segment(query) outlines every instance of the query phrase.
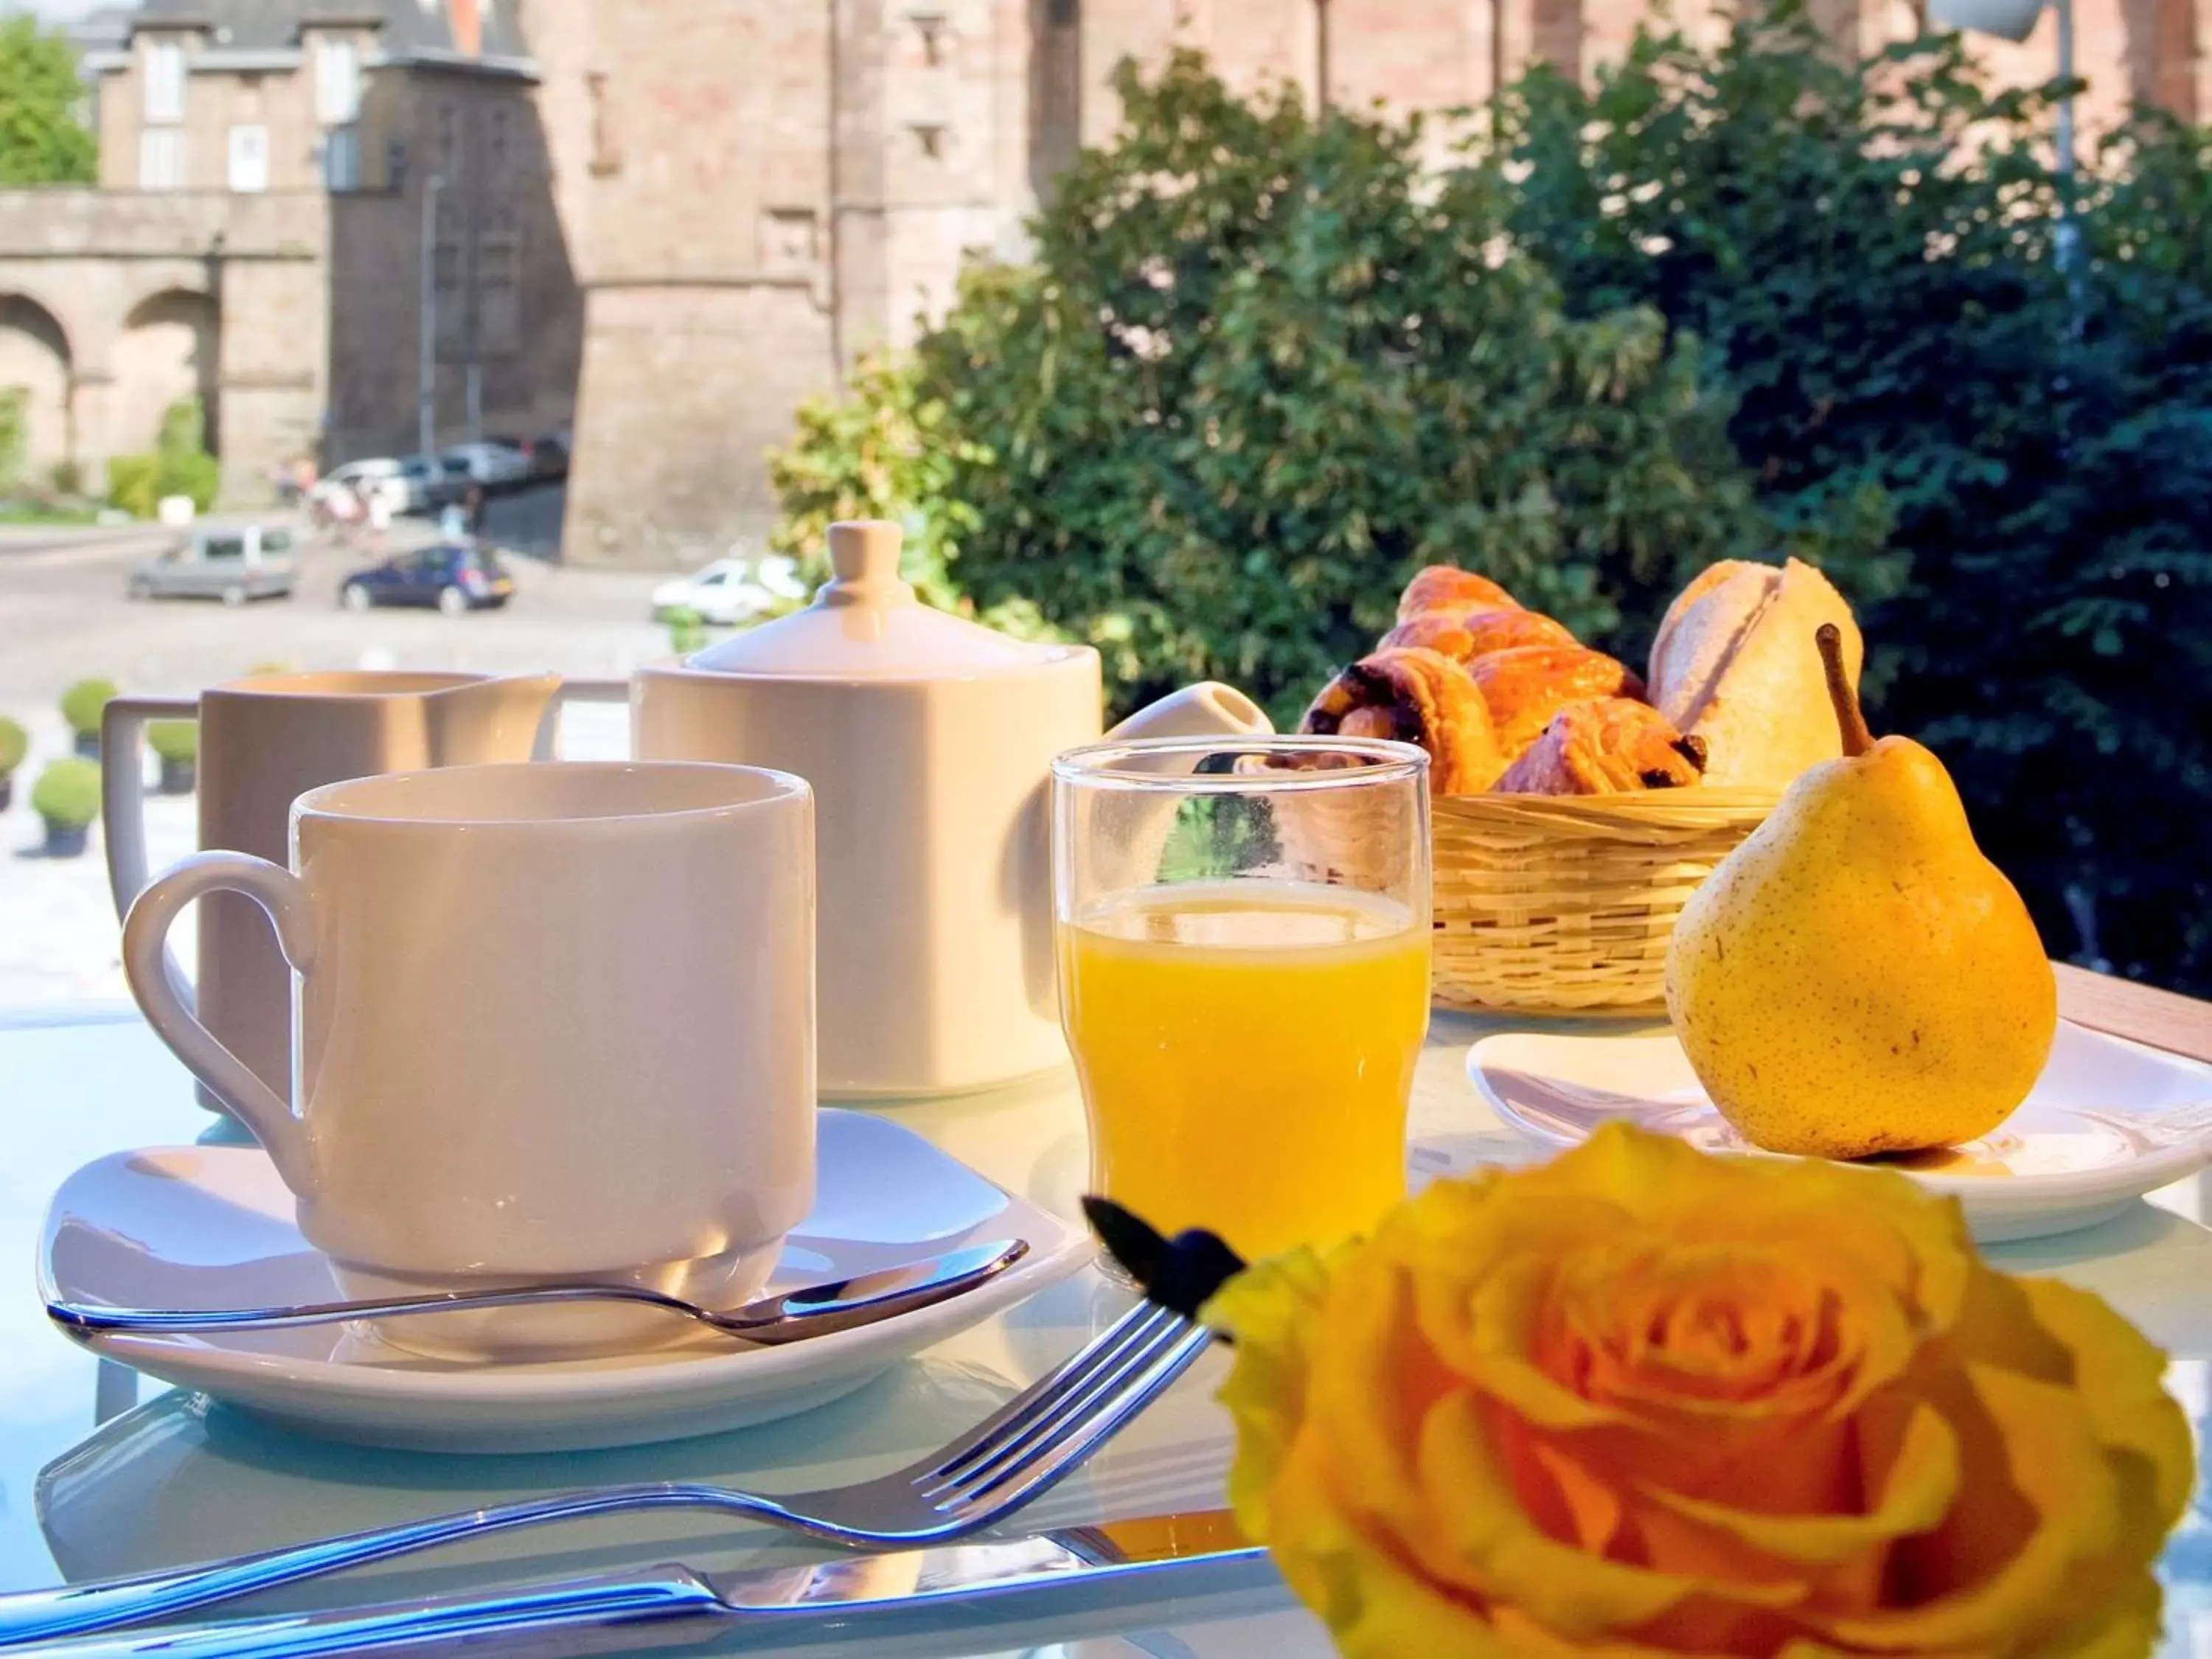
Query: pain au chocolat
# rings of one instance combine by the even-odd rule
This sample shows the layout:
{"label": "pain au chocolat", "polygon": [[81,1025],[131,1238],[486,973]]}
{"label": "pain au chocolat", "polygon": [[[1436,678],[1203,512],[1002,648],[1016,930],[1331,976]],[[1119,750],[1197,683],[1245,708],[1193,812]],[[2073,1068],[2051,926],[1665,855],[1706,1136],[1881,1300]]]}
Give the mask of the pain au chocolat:
{"label": "pain au chocolat", "polygon": [[1431,757],[1430,791],[1436,794],[1474,793],[1489,788],[1505,768],[1508,757],[1498,748],[1484,699],[1460,665],[1436,652],[1418,647],[1377,651],[1341,672],[1317,696],[1301,722],[1301,731],[1309,734],[1392,738],[1419,744]]}

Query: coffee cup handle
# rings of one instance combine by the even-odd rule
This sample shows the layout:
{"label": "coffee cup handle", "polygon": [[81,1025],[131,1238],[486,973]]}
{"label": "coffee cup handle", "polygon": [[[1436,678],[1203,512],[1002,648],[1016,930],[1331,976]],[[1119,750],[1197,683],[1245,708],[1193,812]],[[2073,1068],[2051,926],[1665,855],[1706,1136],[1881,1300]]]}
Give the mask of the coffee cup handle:
{"label": "coffee cup handle", "polygon": [[296,1193],[309,1191],[312,1176],[306,1136],[289,1104],[264,1083],[203,1024],[165,967],[167,934],[184,907],[210,890],[233,890],[253,900],[270,919],[286,960],[302,975],[311,971],[315,948],[310,896],[301,878],[280,866],[247,854],[207,850],[188,856],[149,884],[131,904],[124,922],[122,955],[126,980],[149,1023],[190,1072],[246,1125],[270,1155],[282,1177]]}
{"label": "coffee cup handle", "polygon": [[627,679],[570,677],[562,678],[541,720],[533,747],[532,759],[543,761],[556,758],[556,742],[563,707],[570,702],[628,703],[630,700],[630,684]]}

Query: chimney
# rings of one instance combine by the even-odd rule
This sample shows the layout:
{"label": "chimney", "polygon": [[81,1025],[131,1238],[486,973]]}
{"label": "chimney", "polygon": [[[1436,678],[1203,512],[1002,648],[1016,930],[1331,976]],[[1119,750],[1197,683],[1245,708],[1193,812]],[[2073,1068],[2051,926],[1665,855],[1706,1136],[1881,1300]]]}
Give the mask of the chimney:
{"label": "chimney", "polygon": [[482,55],[482,21],[478,0],[449,0],[450,21],[455,50],[465,55],[472,57]]}

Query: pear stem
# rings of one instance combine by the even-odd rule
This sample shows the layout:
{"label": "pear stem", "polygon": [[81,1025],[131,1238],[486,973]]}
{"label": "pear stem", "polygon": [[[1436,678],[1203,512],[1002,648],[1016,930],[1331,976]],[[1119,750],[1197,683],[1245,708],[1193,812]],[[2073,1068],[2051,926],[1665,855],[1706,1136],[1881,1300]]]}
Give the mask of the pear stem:
{"label": "pear stem", "polygon": [[1858,757],[1870,750],[1875,740],[1864,717],[1844,659],[1840,630],[1833,623],[1823,623],[1816,630],[1816,641],[1824,665],[1827,687],[1841,734],[1843,751],[1846,757]]}

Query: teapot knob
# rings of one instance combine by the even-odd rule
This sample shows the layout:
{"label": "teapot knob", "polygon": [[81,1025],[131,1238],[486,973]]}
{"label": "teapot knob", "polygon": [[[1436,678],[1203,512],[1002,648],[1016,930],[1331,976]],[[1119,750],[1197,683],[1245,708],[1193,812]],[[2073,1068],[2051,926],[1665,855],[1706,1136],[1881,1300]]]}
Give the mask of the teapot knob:
{"label": "teapot knob", "polygon": [[835,577],[842,584],[879,588],[897,581],[902,536],[899,525],[886,520],[838,521],[828,526],[830,559]]}

